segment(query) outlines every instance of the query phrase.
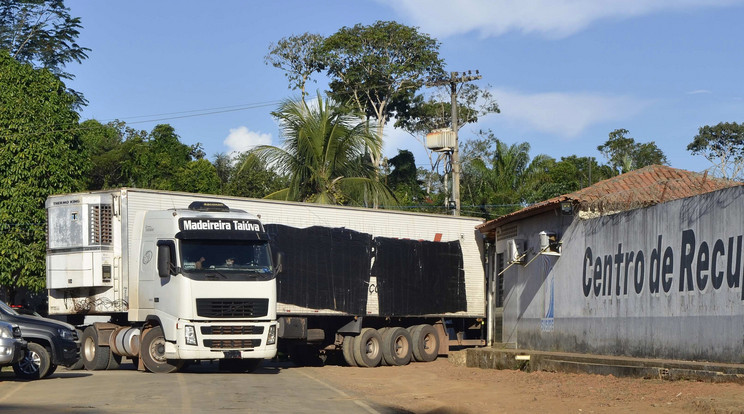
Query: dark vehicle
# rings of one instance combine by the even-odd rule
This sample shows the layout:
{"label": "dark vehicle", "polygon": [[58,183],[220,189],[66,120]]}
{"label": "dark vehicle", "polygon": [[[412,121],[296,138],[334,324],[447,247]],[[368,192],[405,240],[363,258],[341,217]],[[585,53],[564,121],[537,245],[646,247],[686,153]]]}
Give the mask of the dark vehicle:
{"label": "dark vehicle", "polygon": [[0,320],[20,326],[23,339],[28,342],[28,348],[23,359],[13,364],[13,369],[17,377],[24,379],[37,379],[46,377],[52,374],[59,365],[70,366],[76,363],[79,359],[79,349],[80,345],[78,335],[75,329],[72,325],[51,319],[34,316],[22,315],[0,300]]}

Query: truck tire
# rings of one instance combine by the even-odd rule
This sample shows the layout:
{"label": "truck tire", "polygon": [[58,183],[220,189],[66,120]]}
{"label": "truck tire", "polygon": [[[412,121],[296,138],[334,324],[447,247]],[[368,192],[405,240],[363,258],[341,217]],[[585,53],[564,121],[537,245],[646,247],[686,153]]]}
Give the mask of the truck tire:
{"label": "truck tire", "polygon": [[101,346],[99,345],[98,332],[93,326],[88,326],[83,332],[81,340],[80,357],[86,370],[104,370],[108,367],[109,355],[111,352],[110,348]]}
{"label": "truck tire", "polygon": [[342,352],[345,362],[350,366],[354,367],[358,366],[354,357],[354,347],[355,337],[350,335],[346,335],[343,342],[342,347]]}
{"label": "truck tire", "polygon": [[121,364],[122,356],[118,355],[113,352],[108,347],[109,351],[109,359],[107,365],[105,369],[108,370],[114,370],[119,368]]}
{"label": "truck tire", "polygon": [[142,343],[140,349],[140,357],[146,369],[151,372],[156,373],[169,373],[177,371],[182,365],[184,361],[178,360],[168,360],[165,356],[165,340],[162,328],[157,326],[147,330],[142,337]]}
{"label": "truck tire", "polygon": [[45,378],[51,376],[56,370],[58,366],[59,365],[54,364],[50,364],[50,368],[49,369],[44,376]]}
{"label": "truck tire", "polygon": [[219,369],[225,371],[237,373],[253,372],[260,366],[263,360],[261,359],[221,359],[219,362]]}
{"label": "truck tire", "polygon": [[22,359],[14,364],[12,367],[15,374],[18,378],[28,380],[34,380],[46,377],[51,365],[51,358],[48,350],[43,345],[29,341],[27,351]]}
{"label": "truck tire", "polygon": [[413,356],[416,361],[423,362],[430,362],[436,359],[438,355],[439,345],[439,339],[436,330],[433,326],[426,324],[414,326],[411,330]]}
{"label": "truck tire", "polygon": [[[384,327],[377,329],[377,330],[383,340],[383,348],[385,347],[384,342],[384,335],[387,330],[392,329],[389,327]],[[383,353],[383,357],[381,360],[380,365],[383,366],[391,366],[387,362],[384,356],[384,351]]]}
{"label": "truck tire", "polygon": [[409,331],[400,327],[386,329],[382,336],[382,343],[383,359],[387,365],[396,366],[407,365],[410,361],[412,357],[412,346],[413,342]]}
{"label": "truck tire", "polygon": [[375,367],[379,365],[382,358],[382,339],[377,331],[373,328],[363,328],[360,335],[355,338],[353,350],[354,350],[354,358],[357,364],[362,367]]}

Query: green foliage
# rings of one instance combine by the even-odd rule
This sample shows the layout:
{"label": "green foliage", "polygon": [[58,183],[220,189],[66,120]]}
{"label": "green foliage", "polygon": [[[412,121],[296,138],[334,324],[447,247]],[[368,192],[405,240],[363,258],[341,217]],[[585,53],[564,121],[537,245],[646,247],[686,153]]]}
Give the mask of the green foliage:
{"label": "green foliage", "polygon": [[[418,98],[406,116],[396,118],[395,126],[403,129],[413,134],[426,134],[436,129],[452,128],[452,119],[451,112],[452,108],[450,90],[446,89],[424,101]],[[500,109],[492,94],[486,89],[482,89],[473,83],[463,83],[457,92],[458,130],[467,124],[477,123],[480,117],[493,113],[500,113]]]}
{"label": "green foliage", "polygon": [[714,126],[707,126],[700,127],[698,133],[693,139],[686,149],[694,155],[702,155],[713,164],[713,171],[724,178],[731,179],[740,179],[744,178],[742,173],[744,170],[744,124],[722,122]]}
{"label": "green foliage", "polygon": [[399,204],[409,206],[418,205],[426,201],[426,195],[422,188],[422,182],[418,178],[418,172],[413,153],[407,150],[399,150],[396,156],[388,160],[387,166],[392,167],[392,171],[386,176],[386,181],[388,186],[393,192]]}
{"label": "green foliage", "polygon": [[[4,0],[0,5],[0,48],[8,51],[11,57],[23,63],[30,63],[39,68],[46,68],[59,77],[71,80],[74,76],[64,71],[65,65],[73,61],[78,63],[87,58],[86,52],[91,49],[79,46],[76,42],[81,26],[80,18],[74,18],[69,15],[69,8],[65,7],[63,0]],[[76,97],[76,105],[85,102],[83,95],[71,90],[67,90]]]}
{"label": "green foliage", "polygon": [[421,87],[426,79],[442,73],[442,61],[438,53],[439,43],[425,34],[419,33],[417,29],[394,22],[379,21],[370,26],[358,24],[353,27],[344,27],[326,39],[323,45],[323,50],[328,67],[328,74],[331,78],[331,96],[341,102],[351,101],[364,113],[379,120],[383,120],[390,115],[386,106],[400,99],[410,99],[409,91],[414,91]]}
{"label": "green foliage", "polygon": [[220,192],[221,182],[215,167],[211,162],[205,159],[200,159],[187,162],[184,167],[178,169],[173,178],[172,189],[178,191],[197,193],[217,194]]}
{"label": "green foliage", "polygon": [[[372,200],[379,200],[384,203],[393,200],[392,194],[387,187],[376,180],[376,170],[366,160],[367,150],[379,157],[382,145],[381,140],[369,131],[367,123],[330,99],[325,100],[318,94],[317,104],[309,105],[302,100],[290,100],[283,103],[277,111],[271,114],[278,120],[283,136],[283,148],[271,146],[260,146],[251,151],[262,163],[276,166],[279,173],[288,176],[289,182],[286,188],[267,197],[289,200],[312,202],[323,204],[344,204],[363,205]],[[248,156],[243,168],[250,168],[253,158]]]}
{"label": "green foliage", "polygon": [[269,52],[265,57],[266,64],[270,64],[276,68],[283,70],[290,84],[289,87],[293,89],[300,89],[303,100],[307,93],[306,88],[306,84],[312,74],[316,72],[320,72],[324,67],[320,50],[324,37],[317,34],[305,33],[301,35],[294,35],[280,39],[277,43],[269,45]]}
{"label": "green foliage", "polygon": [[618,175],[633,170],[656,164],[668,164],[668,160],[661,150],[656,145],[653,141],[648,143],[636,143],[634,139],[624,136],[630,132],[624,129],[617,129],[609,134],[609,139],[597,148],[608,160],[610,166],[615,170]]}
{"label": "green foliage", "polygon": [[18,63],[5,51],[0,51],[0,285],[10,292],[21,286],[38,291],[45,286],[45,266],[46,216],[44,206],[46,198],[50,194],[71,192],[77,190],[85,166],[82,156],[81,141],[77,135],[78,115],[74,110],[75,97],[67,92],[64,84],[46,69],[33,69],[30,65]]}
{"label": "green foliage", "polygon": [[270,194],[275,193],[287,187],[288,183],[285,177],[279,175],[268,166],[266,162],[258,158],[255,154],[248,152],[239,155],[235,161],[236,167],[233,168],[225,188],[225,194],[244,197],[263,198]]}
{"label": "green foliage", "polygon": [[572,155],[567,157],[563,157],[557,162],[552,159],[544,161],[544,172],[536,175],[536,179],[532,181],[526,189],[525,200],[528,204],[546,200],[561,195],[568,194],[589,186],[597,182],[614,176],[615,172],[609,165],[599,165],[593,157],[580,157]]}
{"label": "green foliage", "polygon": [[[88,120],[81,124],[83,146],[86,156],[90,159],[91,166],[86,176],[86,188],[90,190],[119,187],[149,188],[167,190],[220,193],[221,183],[217,170],[208,162],[191,164],[202,159],[204,154],[199,143],[192,145],[183,144],[171,125],[164,124],[158,125],[149,133],[141,130],[136,130],[119,121],[115,121],[104,125],[94,120]],[[196,175],[190,177],[190,172]]]}

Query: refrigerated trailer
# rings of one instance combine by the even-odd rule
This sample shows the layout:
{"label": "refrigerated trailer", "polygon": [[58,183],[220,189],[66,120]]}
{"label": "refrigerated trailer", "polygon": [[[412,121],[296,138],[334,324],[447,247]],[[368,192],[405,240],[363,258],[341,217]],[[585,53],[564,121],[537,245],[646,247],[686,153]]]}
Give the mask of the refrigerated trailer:
{"label": "refrigerated trailer", "polygon": [[[275,328],[279,351],[300,363],[316,363],[334,352],[354,366],[401,365],[413,360],[430,361],[454,346],[484,345],[485,292],[484,247],[482,236],[475,229],[482,219],[384,210],[124,188],[113,190],[50,197],[47,203],[50,222],[50,241],[47,259],[50,314],[63,315],[83,329],[82,358],[94,369],[103,369],[104,354],[116,365],[116,356],[142,353],[146,330],[155,327],[152,308],[162,310],[167,302],[178,302],[166,312],[172,327],[162,329],[166,360],[205,359],[241,360],[253,356],[268,357],[278,349],[268,336]],[[207,231],[232,243],[263,247],[268,262],[256,281],[250,275],[215,267],[199,250],[184,250],[195,239],[203,250],[214,243],[201,237]],[[245,222],[260,229],[253,239],[236,242],[227,235],[244,234],[236,231],[225,233],[212,227],[185,229],[178,221],[195,202],[228,207],[217,220],[230,221],[230,214],[254,214]],[[268,299],[266,316],[236,318],[206,317],[199,313],[199,305],[207,291],[209,300],[223,299],[220,311],[243,310],[242,299]],[[171,273],[165,278],[143,270],[150,250],[154,256],[159,243],[171,246]],[[77,232],[87,245],[68,246],[52,223],[80,214]],[[185,325],[198,323],[191,340],[204,350],[203,358],[186,358]],[[214,347],[240,337],[257,341],[258,347],[235,349]],[[150,237],[146,249],[144,234],[166,222],[170,233],[161,235],[165,241]],[[88,324],[90,315],[107,315],[111,320]],[[100,218],[110,216],[113,227],[107,231]],[[153,297],[148,286],[157,286],[163,293]],[[169,283],[186,286],[170,290]],[[280,267],[271,259],[282,256]],[[206,211],[197,214],[214,215],[218,212]]]}

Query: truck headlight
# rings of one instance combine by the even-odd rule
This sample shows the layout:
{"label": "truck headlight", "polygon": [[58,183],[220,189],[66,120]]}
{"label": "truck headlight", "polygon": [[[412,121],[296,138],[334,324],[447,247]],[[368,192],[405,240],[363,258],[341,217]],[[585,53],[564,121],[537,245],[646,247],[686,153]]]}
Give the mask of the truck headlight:
{"label": "truck headlight", "polygon": [[271,325],[269,328],[268,332],[267,341],[267,345],[272,345],[276,343],[276,325]]}
{"label": "truck headlight", "polygon": [[0,338],[13,338],[13,334],[12,329],[9,328],[4,325],[0,326]]}
{"label": "truck headlight", "polygon": [[76,334],[74,331],[68,329],[62,328],[58,328],[58,333],[61,338],[65,340],[73,341],[77,338],[75,338]]}
{"label": "truck headlight", "polygon": [[187,345],[194,345],[194,346],[198,345],[197,340],[196,334],[195,327],[191,325],[187,325],[184,327],[185,331],[185,341]]}

